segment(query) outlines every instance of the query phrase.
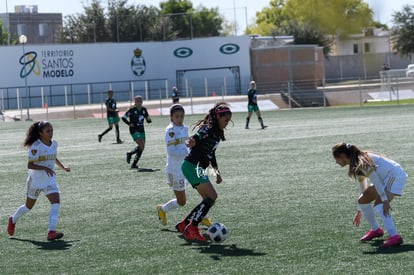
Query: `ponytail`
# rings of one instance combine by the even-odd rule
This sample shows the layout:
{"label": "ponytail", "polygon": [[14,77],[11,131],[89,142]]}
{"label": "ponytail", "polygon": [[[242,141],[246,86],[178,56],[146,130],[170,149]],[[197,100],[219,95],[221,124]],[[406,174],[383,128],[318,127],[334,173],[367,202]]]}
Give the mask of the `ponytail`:
{"label": "ponytail", "polygon": [[355,179],[360,175],[364,175],[362,171],[371,167],[375,169],[375,164],[366,151],[362,151],[356,146],[349,143],[340,143],[335,145],[332,149],[332,155],[336,158],[343,154],[350,160],[349,167],[348,176]]}

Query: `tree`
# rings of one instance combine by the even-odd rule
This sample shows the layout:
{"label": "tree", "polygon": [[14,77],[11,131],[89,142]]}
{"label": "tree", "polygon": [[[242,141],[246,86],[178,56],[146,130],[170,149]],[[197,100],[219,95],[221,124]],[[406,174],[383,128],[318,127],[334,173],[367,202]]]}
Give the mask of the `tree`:
{"label": "tree", "polygon": [[194,9],[191,1],[183,0],[168,0],[168,1],[160,3],[161,10],[161,14],[163,17],[163,23],[165,27],[170,27],[171,32],[173,32],[173,37],[180,38],[209,37],[207,36],[219,36],[224,27],[222,27],[224,19],[218,12],[218,8],[214,8],[208,9],[200,5],[197,9]]}
{"label": "tree", "polygon": [[306,24],[302,24],[295,21],[291,21],[286,25],[284,25],[276,35],[282,35],[287,33],[295,38],[294,39],[293,44],[303,45],[306,44],[312,44],[322,46],[324,55],[326,59],[331,51],[332,45],[332,39],[316,28]]}
{"label": "tree", "polygon": [[106,42],[110,41],[109,33],[107,27],[105,14],[104,9],[99,0],[92,0],[90,7],[84,6],[85,13],[83,14],[65,16],[63,29],[59,35],[60,38],[59,41],[64,42],[76,43],[95,42]]}
{"label": "tree", "polygon": [[269,7],[264,9],[256,14],[256,28],[250,28],[259,34],[266,35],[270,35],[274,27],[280,27],[288,25],[290,21],[295,21],[303,25],[311,26],[328,35],[359,33],[365,28],[373,25],[373,12],[363,0],[272,0]]}
{"label": "tree", "polygon": [[392,19],[394,26],[392,29],[392,47],[394,51],[404,56],[408,56],[414,54],[414,5],[404,5],[401,11],[396,12],[392,15],[393,19]]}

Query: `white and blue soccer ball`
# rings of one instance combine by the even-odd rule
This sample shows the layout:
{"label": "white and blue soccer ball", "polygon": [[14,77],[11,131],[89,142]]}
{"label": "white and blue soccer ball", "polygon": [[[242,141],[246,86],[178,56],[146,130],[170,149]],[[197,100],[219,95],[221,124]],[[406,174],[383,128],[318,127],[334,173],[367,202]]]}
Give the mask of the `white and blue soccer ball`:
{"label": "white and blue soccer ball", "polygon": [[213,223],[207,230],[207,234],[212,241],[215,242],[222,242],[226,239],[228,234],[228,230],[226,226],[224,224],[220,223]]}

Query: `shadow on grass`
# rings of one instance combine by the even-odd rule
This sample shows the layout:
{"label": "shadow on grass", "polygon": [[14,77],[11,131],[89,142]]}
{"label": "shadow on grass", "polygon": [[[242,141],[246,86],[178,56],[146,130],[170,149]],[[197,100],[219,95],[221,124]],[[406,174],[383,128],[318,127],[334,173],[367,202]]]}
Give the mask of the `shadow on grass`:
{"label": "shadow on grass", "polygon": [[144,168],[143,168],[140,168],[136,171],[141,172],[156,172],[161,170],[159,169]]}
{"label": "shadow on grass", "polygon": [[370,251],[365,251],[362,253],[367,255],[384,254],[392,254],[403,253],[407,252],[414,251],[414,245],[412,244],[403,244],[398,246],[386,248],[382,248],[380,247],[383,243],[383,241],[379,240],[377,240],[370,244],[377,249]]}
{"label": "shadow on grass", "polygon": [[67,241],[63,240],[47,241],[38,241],[27,239],[23,239],[11,237],[10,239],[23,242],[27,242],[37,246],[38,249],[43,250],[67,250],[71,248],[73,242],[78,242],[76,241]]}
{"label": "shadow on grass", "polygon": [[215,260],[221,260],[221,257],[231,257],[252,256],[262,256],[266,255],[266,253],[256,252],[252,249],[240,248],[235,244],[228,245],[216,244],[211,244],[208,246],[202,246],[194,248],[197,249],[203,254],[211,254],[210,257]]}

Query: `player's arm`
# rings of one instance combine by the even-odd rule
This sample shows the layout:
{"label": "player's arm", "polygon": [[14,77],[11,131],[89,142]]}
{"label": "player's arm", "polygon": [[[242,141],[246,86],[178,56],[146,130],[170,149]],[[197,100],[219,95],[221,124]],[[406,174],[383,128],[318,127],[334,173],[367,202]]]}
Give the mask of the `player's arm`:
{"label": "player's arm", "polygon": [[211,164],[211,165],[214,169],[216,173],[217,177],[216,175],[216,183],[219,184],[223,181],[222,180],[220,172],[218,168],[217,160],[216,158],[215,151],[213,151],[212,154],[212,159],[210,160]]}
{"label": "player's arm", "polygon": [[122,115],[122,121],[129,126],[130,126],[130,121],[128,119],[129,115],[129,111],[127,111],[124,115],[123,117]]}
{"label": "player's arm", "polygon": [[36,164],[34,160],[30,159],[29,158],[28,165],[28,169],[35,170],[42,170],[46,172],[48,176],[52,176],[55,175],[55,171],[45,166],[39,165]]}
{"label": "player's arm", "polygon": [[[360,196],[362,196],[363,192],[368,188],[368,184],[367,179],[365,176],[359,175],[357,176],[357,180],[360,186]],[[354,225],[358,227],[360,225],[361,221],[362,213],[361,209],[358,208],[358,210],[354,217],[353,222]]]}
{"label": "player's arm", "polygon": [[70,167],[65,166],[57,157],[55,161],[55,162],[57,166],[58,166],[62,169],[67,172],[70,172],[71,171]]}
{"label": "player's arm", "polygon": [[152,121],[150,116],[148,115],[146,118],[147,123],[151,123]]}

